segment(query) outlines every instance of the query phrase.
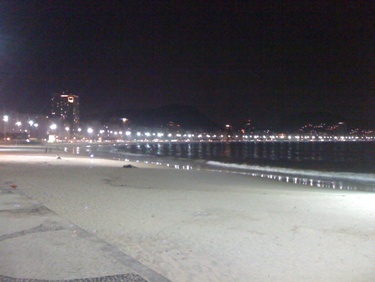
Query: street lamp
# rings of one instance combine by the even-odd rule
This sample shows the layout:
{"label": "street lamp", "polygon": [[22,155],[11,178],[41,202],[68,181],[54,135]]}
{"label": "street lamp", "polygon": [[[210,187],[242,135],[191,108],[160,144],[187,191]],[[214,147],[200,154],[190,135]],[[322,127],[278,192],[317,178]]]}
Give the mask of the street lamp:
{"label": "street lamp", "polygon": [[32,138],[32,128],[34,124],[35,123],[31,120],[29,120],[28,123],[30,127],[30,132],[29,137]]}
{"label": "street lamp", "polygon": [[35,136],[37,139],[39,136],[38,132],[38,128],[39,124],[38,123],[34,123],[33,125],[35,129],[35,133],[36,131]]}
{"label": "street lamp", "polygon": [[6,139],[6,135],[7,125],[8,120],[9,122],[9,117],[8,115],[4,115],[3,117],[4,125],[4,142]]}
{"label": "street lamp", "polygon": [[66,132],[68,137],[65,137],[65,139],[71,139],[70,128],[67,126],[66,125],[65,130]]}
{"label": "street lamp", "polygon": [[90,142],[91,142],[93,131],[94,133],[93,127],[92,129],[91,127],[87,129],[87,133],[89,134]]}
{"label": "street lamp", "polygon": [[57,129],[57,125],[53,123],[54,124],[49,125],[51,126],[49,127],[52,132],[48,132],[49,136],[48,137],[48,142],[52,143],[56,141],[56,135],[54,134],[50,134]]}
{"label": "street lamp", "polygon": [[120,119],[122,122],[124,130],[126,126],[126,123],[130,120],[126,118],[122,118]]}
{"label": "street lamp", "polygon": [[19,131],[21,131],[20,126],[21,128],[22,123],[19,121],[18,121],[14,124],[17,125]]}

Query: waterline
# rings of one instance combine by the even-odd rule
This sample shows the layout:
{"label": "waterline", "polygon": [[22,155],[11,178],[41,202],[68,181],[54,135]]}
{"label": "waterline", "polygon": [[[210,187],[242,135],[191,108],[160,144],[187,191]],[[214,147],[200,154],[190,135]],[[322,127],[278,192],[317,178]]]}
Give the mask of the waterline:
{"label": "waterline", "polygon": [[[82,155],[88,155],[108,159],[114,159],[127,162],[140,162],[163,166],[175,169],[192,170],[206,170],[215,171],[221,173],[231,173],[263,178],[294,184],[325,189],[350,190],[375,192],[375,173],[367,173],[340,171],[333,171],[323,167],[319,167],[323,169],[313,169],[301,167],[281,167],[273,165],[252,165],[244,163],[230,163],[226,157],[231,154],[236,156],[236,151],[227,153],[227,148],[221,144],[210,147],[211,153],[205,155],[204,158],[194,155],[194,147],[187,144],[181,147],[177,147],[163,144],[159,146],[143,144],[134,144],[130,146],[100,146],[92,145],[78,150],[70,147],[63,150]],[[215,151],[223,151],[224,147],[224,157],[220,157]],[[350,161],[350,158],[354,158],[352,153],[345,161]],[[286,154],[289,152],[278,152],[279,155]],[[312,158],[315,158],[315,152],[312,152]],[[244,157],[240,154],[239,162]],[[319,146],[316,151],[322,150]],[[296,154],[301,154],[297,150]]]}

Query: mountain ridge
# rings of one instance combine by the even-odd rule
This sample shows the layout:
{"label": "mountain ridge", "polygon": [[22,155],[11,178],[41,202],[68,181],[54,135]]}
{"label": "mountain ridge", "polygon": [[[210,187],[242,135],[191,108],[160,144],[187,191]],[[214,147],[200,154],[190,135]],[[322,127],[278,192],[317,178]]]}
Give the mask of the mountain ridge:
{"label": "mountain ridge", "polygon": [[169,104],[161,107],[146,109],[115,109],[98,114],[93,114],[82,117],[82,120],[91,120],[98,119],[102,122],[106,122],[115,121],[124,118],[128,119],[130,124],[133,126],[148,127],[166,127],[171,123],[184,129],[204,129],[211,130],[220,128],[219,124],[213,121],[197,109],[189,105],[173,104]]}

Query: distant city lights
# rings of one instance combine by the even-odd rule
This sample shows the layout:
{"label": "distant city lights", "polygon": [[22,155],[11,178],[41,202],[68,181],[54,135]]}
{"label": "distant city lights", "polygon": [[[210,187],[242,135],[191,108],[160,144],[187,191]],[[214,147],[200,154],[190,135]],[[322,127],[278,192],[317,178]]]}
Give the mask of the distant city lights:
{"label": "distant city lights", "polygon": [[33,116],[16,113],[6,114],[2,113],[2,134],[0,135],[5,141],[15,139],[19,140],[32,138],[36,140],[43,140],[51,142],[279,142],[348,142],[375,141],[375,135],[374,130],[363,130],[358,128],[348,129],[347,123],[341,122],[332,125],[320,124],[316,125],[312,124],[307,124],[294,132],[274,132],[270,130],[257,130],[253,127],[234,128],[231,124],[224,124],[221,130],[208,131],[200,130],[184,130],[182,126],[178,126],[172,121],[160,127],[144,127],[134,126],[128,118],[123,118],[102,124],[97,121],[76,124],[69,122],[65,122],[64,119],[51,118],[44,116]]}

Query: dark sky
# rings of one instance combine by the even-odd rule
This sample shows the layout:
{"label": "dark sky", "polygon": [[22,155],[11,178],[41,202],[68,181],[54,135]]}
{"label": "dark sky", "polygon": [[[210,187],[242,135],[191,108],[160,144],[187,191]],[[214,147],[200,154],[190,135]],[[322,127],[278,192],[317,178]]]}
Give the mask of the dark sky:
{"label": "dark sky", "polygon": [[148,108],[174,103],[192,105],[214,120],[222,123],[233,122],[249,118],[260,124],[275,122],[281,115],[305,112],[328,112],[352,118],[375,118],[374,86],[375,80],[375,39],[375,5],[370,1],[149,1],[68,1],[35,1],[0,0],[0,104],[22,111],[43,112],[48,110],[47,106],[51,93],[67,89],[80,96],[82,111],[107,110],[121,106],[125,108]]}

